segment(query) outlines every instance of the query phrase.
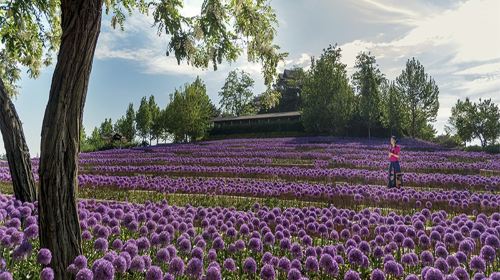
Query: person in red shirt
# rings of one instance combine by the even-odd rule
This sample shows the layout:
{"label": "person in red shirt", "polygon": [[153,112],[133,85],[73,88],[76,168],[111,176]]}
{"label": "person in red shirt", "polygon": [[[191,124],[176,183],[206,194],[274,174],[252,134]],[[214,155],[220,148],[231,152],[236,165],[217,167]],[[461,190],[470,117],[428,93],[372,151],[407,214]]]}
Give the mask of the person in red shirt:
{"label": "person in red shirt", "polygon": [[390,161],[389,172],[389,187],[393,187],[397,185],[396,182],[398,173],[401,173],[401,170],[399,162],[400,154],[400,150],[401,150],[399,145],[397,145],[397,140],[395,136],[392,136],[390,140],[389,161]]}

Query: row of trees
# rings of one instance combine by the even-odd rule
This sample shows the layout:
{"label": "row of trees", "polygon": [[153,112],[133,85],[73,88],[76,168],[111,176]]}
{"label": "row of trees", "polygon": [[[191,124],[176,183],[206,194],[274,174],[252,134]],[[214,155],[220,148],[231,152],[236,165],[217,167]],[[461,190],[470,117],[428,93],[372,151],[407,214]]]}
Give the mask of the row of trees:
{"label": "row of trees", "polygon": [[157,144],[161,141],[165,142],[169,139],[177,142],[194,141],[201,139],[207,133],[211,123],[212,118],[220,114],[212,103],[206,91],[206,86],[198,76],[193,82],[185,85],[170,95],[170,100],[167,106],[163,109],[156,103],[154,95],[142,97],[140,104],[136,112],[132,103],[129,104],[125,114],[113,124],[112,119],[107,117],[98,127],[95,127],[90,136],[86,137],[84,130],[82,133],[82,142],[81,140],[82,151],[98,150],[103,148],[114,147],[112,136],[117,133],[124,137],[121,142],[126,142],[127,145],[137,145],[136,138],[140,138],[143,144],[150,143],[155,140]]}
{"label": "row of trees", "polygon": [[372,128],[381,126],[389,130],[391,134],[429,139],[433,137],[435,132],[431,124],[436,118],[439,105],[438,97],[439,89],[432,77],[425,73],[423,65],[414,58],[407,61],[405,68],[395,81],[388,81],[378,68],[375,57],[368,53],[362,52],[356,56],[355,72],[352,76],[352,86],[347,74],[346,65],[341,62],[341,49],[336,46],[329,46],[318,59],[313,59],[311,67],[305,74],[302,84],[302,105],[304,126],[309,132],[343,135],[358,124],[365,124],[369,138]]}
{"label": "row of trees", "polygon": [[500,137],[500,110],[498,105],[493,103],[491,99],[481,100],[480,98],[478,103],[470,101],[468,97],[463,101],[459,99],[453,107],[451,111],[452,114],[449,119],[448,124],[445,129],[448,134],[456,139],[459,143],[463,145],[476,139],[480,141],[482,148],[496,144]]}
{"label": "row of trees", "polygon": [[[74,275],[68,272],[67,268],[74,258],[82,253],[82,242],[76,202],[77,192],[78,156],[82,119],[95,50],[99,36],[103,11],[110,13],[112,27],[122,27],[128,13],[136,12],[153,15],[158,34],[167,34],[169,39],[166,54],[174,54],[177,62],[186,61],[195,67],[206,68],[210,65],[217,69],[217,65],[227,61],[234,62],[242,53],[246,53],[250,62],[260,62],[263,66],[263,74],[266,85],[270,85],[275,77],[277,63],[287,56],[274,43],[277,21],[274,11],[267,1],[204,1],[199,15],[186,17],[181,11],[185,1],[129,0],[122,1],[84,0],[40,0],[36,1],[1,1],[0,6],[0,33],[2,37],[0,53],[0,129],[4,142],[16,198],[22,201],[38,201],[40,247],[51,249],[52,255],[51,265],[55,272],[55,279],[73,279]],[[55,51],[58,52],[42,126],[39,172],[39,193],[36,194],[29,152],[24,136],[22,125],[11,98],[17,92],[16,83],[20,77],[20,67],[25,66],[32,77],[39,76],[41,66],[50,64]]]}

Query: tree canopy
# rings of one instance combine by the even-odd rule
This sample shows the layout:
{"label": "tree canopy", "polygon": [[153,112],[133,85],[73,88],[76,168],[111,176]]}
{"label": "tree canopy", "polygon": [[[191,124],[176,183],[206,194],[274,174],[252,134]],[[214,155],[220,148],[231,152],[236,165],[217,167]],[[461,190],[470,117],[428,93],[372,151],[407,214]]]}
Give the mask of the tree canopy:
{"label": "tree canopy", "polygon": [[354,94],[352,89],[349,84],[346,69],[346,65],[340,61],[341,55],[341,49],[336,46],[330,45],[317,60],[313,60],[310,70],[305,75],[302,92],[302,100],[303,112],[302,117],[304,126],[307,131],[318,133],[332,133],[343,134],[346,130],[348,124],[351,119],[354,108]]}
{"label": "tree canopy", "polygon": [[253,95],[252,89],[254,85],[254,81],[247,72],[236,70],[229,71],[229,73],[221,90],[219,93],[221,108],[225,114],[236,116],[244,115],[252,113],[251,103]]}

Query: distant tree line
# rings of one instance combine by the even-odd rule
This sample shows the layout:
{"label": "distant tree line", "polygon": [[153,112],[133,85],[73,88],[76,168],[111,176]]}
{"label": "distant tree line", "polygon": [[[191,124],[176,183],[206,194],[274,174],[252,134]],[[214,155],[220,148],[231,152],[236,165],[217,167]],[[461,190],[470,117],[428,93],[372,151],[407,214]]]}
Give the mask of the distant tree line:
{"label": "distant tree line", "polygon": [[[90,151],[123,146],[149,145],[155,140],[157,144],[161,141],[165,143],[168,139],[177,142],[195,141],[203,138],[208,131],[213,117],[218,116],[219,112],[211,102],[206,92],[206,86],[199,77],[193,82],[185,85],[171,94],[168,105],[164,108],[160,108],[157,104],[154,96],[142,97],[140,104],[136,112],[132,103],[130,103],[124,115],[113,124],[112,119],[107,118],[87,136],[82,128],[81,136],[81,151]],[[118,134],[121,138],[121,142],[112,137]]]}

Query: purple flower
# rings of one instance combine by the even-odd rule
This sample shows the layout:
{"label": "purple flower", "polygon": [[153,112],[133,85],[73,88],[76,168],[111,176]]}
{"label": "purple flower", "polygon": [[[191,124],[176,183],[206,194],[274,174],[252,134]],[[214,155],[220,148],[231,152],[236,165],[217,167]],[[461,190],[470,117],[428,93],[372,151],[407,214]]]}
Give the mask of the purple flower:
{"label": "purple flower", "polygon": [[202,275],[203,271],[203,263],[200,259],[196,258],[192,258],[188,263],[186,267],[186,274],[194,278],[198,278]]}
{"label": "purple flower", "polygon": [[439,269],[431,268],[430,268],[426,271],[425,275],[425,279],[423,280],[443,280],[444,278],[443,274],[442,273]]}
{"label": "purple flower", "polygon": [[495,249],[491,246],[490,245],[486,245],[482,247],[480,253],[481,258],[482,258],[488,263],[493,263],[495,259],[496,255]]}
{"label": "purple flower", "polygon": [[148,280],[162,280],[163,278],[163,273],[160,267],[156,266],[151,266],[146,273],[146,275],[145,279]]}
{"label": "purple flower", "polygon": [[145,264],[144,259],[142,256],[136,255],[137,256],[133,257],[130,265],[130,270],[134,272],[144,272],[145,270]]}
{"label": "purple flower", "polygon": [[300,270],[296,269],[297,268],[293,268],[289,270],[287,274],[287,280],[300,280],[302,278],[302,274],[301,274]]}
{"label": "purple flower", "polygon": [[87,259],[84,255],[80,255],[76,257],[73,263],[77,268],[81,270],[82,269],[87,267]]}
{"label": "purple flower", "polygon": [[108,261],[104,259],[99,259],[94,262],[92,269],[92,271],[94,275],[94,279],[103,280],[113,280],[114,278],[115,270],[111,262]]}
{"label": "purple flower", "polygon": [[184,263],[182,259],[178,257],[174,257],[170,262],[169,269],[170,267],[170,272],[174,275],[178,276],[182,276],[184,273]]}
{"label": "purple flower", "polygon": [[481,257],[475,256],[471,259],[469,266],[470,264],[470,268],[474,271],[480,272],[484,272],[486,270],[486,266],[485,262]]}
{"label": "purple flower", "polygon": [[236,270],[236,267],[235,262],[232,258],[228,258],[224,260],[223,266],[225,270],[232,272]]}
{"label": "purple flower", "polygon": [[319,265],[322,271],[327,274],[331,276],[337,276],[339,269],[338,265],[334,260],[332,256],[328,254],[322,254],[320,258]]}
{"label": "purple flower", "polygon": [[386,274],[389,274],[395,276],[399,276],[399,269],[398,264],[394,261],[390,260],[390,261],[385,262],[384,266],[384,270]]}
{"label": "purple flower", "polygon": [[344,276],[344,280],[360,280],[360,277],[358,272],[351,270],[349,270],[349,272],[348,270]]}
{"label": "purple flower", "polygon": [[269,264],[267,264],[262,267],[260,275],[261,279],[268,280],[274,280],[275,278],[275,272],[273,266]]}
{"label": "purple flower", "polygon": [[4,271],[5,272],[0,272],[0,280],[13,280],[12,274],[10,272]]}
{"label": "purple flower", "polygon": [[113,265],[117,273],[125,273],[127,269],[127,263],[126,259],[122,256],[117,256],[112,262]]}
{"label": "purple flower", "polygon": [[376,269],[372,271],[370,279],[373,280],[385,280],[385,277],[384,272],[379,269]]}
{"label": "purple flower", "polygon": [[221,280],[222,278],[221,273],[219,268],[215,266],[211,266],[207,269],[206,276],[206,280]]}
{"label": "purple flower", "polygon": [[247,258],[246,258],[243,264],[243,271],[248,274],[252,274],[256,273],[257,266],[255,261],[253,258],[249,257]]}
{"label": "purple flower", "polygon": [[317,258],[313,256],[308,256],[305,263],[305,269],[308,271],[312,272],[316,272],[319,270],[319,266]]}
{"label": "purple flower", "polygon": [[75,279],[78,280],[92,280],[93,278],[93,273],[90,269],[86,268],[82,268],[84,269],[79,270],[77,274]]}
{"label": "purple flower", "polygon": [[156,256],[158,261],[161,263],[168,263],[170,260],[170,256],[169,251],[165,248],[163,248],[158,251]]}
{"label": "purple flower", "polygon": [[51,267],[46,267],[41,271],[40,275],[40,279],[43,280],[53,280],[54,278],[54,272]]}
{"label": "purple flower", "polygon": [[108,243],[107,239],[102,238],[98,238],[94,243],[94,249],[98,251],[104,252],[108,250]]}
{"label": "purple flower", "polygon": [[49,265],[51,261],[52,257],[52,255],[49,249],[43,248],[39,250],[37,257],[37,262],[40,264],[45,265]]}
{"label": "purple flower", "polygon": [[456,267],[453,273],[458,279],[463,280],[470,280],[468,272],[463,268],[461,267]]}

